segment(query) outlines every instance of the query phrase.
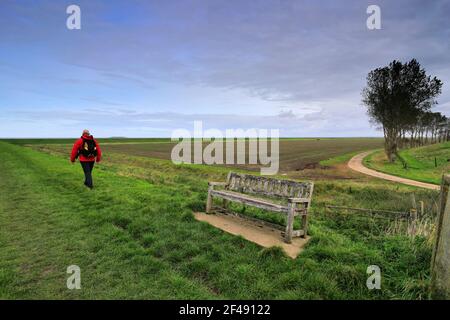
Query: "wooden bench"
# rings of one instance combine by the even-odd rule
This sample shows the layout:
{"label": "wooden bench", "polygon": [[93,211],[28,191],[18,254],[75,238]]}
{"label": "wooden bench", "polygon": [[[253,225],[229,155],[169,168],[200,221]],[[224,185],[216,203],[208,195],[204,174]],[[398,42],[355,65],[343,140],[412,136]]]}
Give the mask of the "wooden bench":
{"label": "wooden bench", "polygon": [[[313,182],[298,182],[244,174],[230,172],[227,178],[227,182],[209,182],[208,194],[206,208],[206,213],[211,213],[212,207],[213,197],[222,198],[226,207],[227,201],[236,202],[255,207],[265,210],[285,214],[287,218],[285,233],[285,242],[290,243],[293,237],[304,237],[307,235],[308,221],[308,211],[310,207],[314,184]],[[294,217],[301,216],[302,225],[302,229],[293,231]]]}

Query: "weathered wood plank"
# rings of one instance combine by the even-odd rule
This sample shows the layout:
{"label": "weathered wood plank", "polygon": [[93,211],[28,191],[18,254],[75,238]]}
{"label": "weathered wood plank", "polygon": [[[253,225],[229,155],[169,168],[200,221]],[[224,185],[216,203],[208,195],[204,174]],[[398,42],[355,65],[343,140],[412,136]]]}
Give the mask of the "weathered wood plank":
{"label": "weathered wood plank", "polygon": [[287,220],[285,236],[285,242],[290,243],[291,243],[292,240],[294,219],[295,209],[295,204],[293,203],[289,203],[288,206]]}
{"label": "weathered wood plank", "polygon": [[289,197],[304,198],[311,198],[312,194],[313,182],[299,182],[286,180],[282,180],[264,177],[265,176],[255,176],[238,173],[231,173],[229,176],[230,181],[228,189],[232,191],[257,194],[262,194],[268,196],[273,196],[283,198]]}
{"label": "weathered wood plank", "polygon": [[305,234],[304,230],[293,230],[292,233],[292,237],[303,237]]}
{"label": "weathered wood plank", "polygon": [[213,190],[211,192],[212,196],[220,197],[220,198],[232,201],[250,205],[265,210],[287,213],[289,207],[280,205],[259,199],[251,197],[231,191]]}
{"label": "weathered wood plank", "polygon": [[[209,185],[206,211],[210,212],[212,208],[212,198],[217,197],[223,199],[224,208],[229,200],[230,201],[252,206],[264,210],[286,214],[286,227],[284,233],[285,241],[289,243],[293,237],[306,237],[308,225],[307,217],[313,191],[314,182],[299,182],[286,180],[282,180],[260,176],[256,176],[245,174],[230,172],[227,177],[227,183],[210,182]],[[294,218],[300,215],[301,217],[303,230],[293,230]],[[276,203],[269,199],[263,199],[259,197],[254,197],[251,195],[276,198],[285,200],[285,204]],[[214,189],[218,186],[223,186],[222,190]]]}

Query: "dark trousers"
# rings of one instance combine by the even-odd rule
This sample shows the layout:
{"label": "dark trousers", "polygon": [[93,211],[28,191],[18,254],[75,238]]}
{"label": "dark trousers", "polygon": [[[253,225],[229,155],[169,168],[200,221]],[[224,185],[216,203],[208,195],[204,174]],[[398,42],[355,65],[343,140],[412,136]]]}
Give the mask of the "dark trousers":
{"label": "dark trousers", "polygon": [[80,161],[82,167],[84,172],[85,177],[85,181],[84,183],[87,187],[91,188],[93,187],[92,172],[94,165],[95,162],[93,161]]}

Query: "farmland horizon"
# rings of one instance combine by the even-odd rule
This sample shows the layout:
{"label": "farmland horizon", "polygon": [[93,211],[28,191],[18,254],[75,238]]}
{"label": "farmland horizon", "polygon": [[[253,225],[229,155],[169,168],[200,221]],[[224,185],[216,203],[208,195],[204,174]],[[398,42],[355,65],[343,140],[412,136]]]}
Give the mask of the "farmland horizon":
{"label": "farmland horizon", "polygon": [[[382,135],[378,136],[280,136],[279,139],[373,139],[385,139]],[[22,137],[14,136],[9,137],[5,136],[0,138],[0,140],[6,140],[10,139],[19,140],[31,139],[29,140],[40,139],[52,140],[63,139],[76,139],[80,136],[26,136]],[[163,136],[122,136],[99,136],[95,135],[95,138],[102,139],[164,139],[171,140],[171,137]],[[231,138],[223,138],[224,140],[229,139],[256,139],[251,137],[237,137]],[[214,136],[203,136],[203,138],[214,138]],[[257,139],[263,139],[262,137]],[[196,139],[195,137],[191,139]]]}

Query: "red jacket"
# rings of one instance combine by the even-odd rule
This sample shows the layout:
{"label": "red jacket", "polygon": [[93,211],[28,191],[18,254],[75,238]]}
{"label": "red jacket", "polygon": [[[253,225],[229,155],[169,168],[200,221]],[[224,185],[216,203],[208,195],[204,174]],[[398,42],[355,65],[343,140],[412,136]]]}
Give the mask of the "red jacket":
{"label": "red jacket", "polygon": [[79,160],[82,162],[88,162],[95,161],[99,162],[101,161],[101,157],[102,155],[100,147],[96,140],[91,136],[85,135],[79,139],[75,142],[73,147],[72,150],[70,159],[72,163],[73,162],[74,162],[77,156],[79,151],[82,147],[83,143],[83,139],[94,140],[96,147],[97,152],[97,156],[95,157],[93,156],[87,157],[81,154],[79,156]]}

